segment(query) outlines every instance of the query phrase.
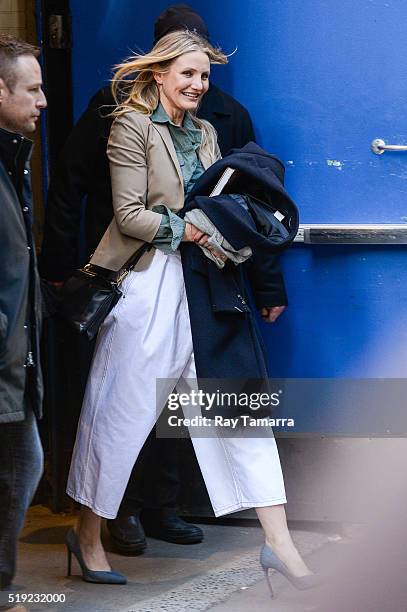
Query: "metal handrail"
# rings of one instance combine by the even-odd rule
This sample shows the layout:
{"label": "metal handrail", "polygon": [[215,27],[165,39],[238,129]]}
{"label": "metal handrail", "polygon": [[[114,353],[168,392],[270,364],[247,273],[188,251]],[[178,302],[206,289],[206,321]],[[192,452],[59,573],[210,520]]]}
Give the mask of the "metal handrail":
{"label": "metal handrail", "polygon": [[384,140],[380,139],[374,139],[371,144],[371,149],[375,154],[380,155],[387,151],[400,152],[407,151],[407,145],[398,145],[386,144]]}
{"label": "metal handrail", "polygon": [[294,242],[308,244],[391,244],[395,245],[402,244],[407,244],[407,223],[405,224],[301,224]]}

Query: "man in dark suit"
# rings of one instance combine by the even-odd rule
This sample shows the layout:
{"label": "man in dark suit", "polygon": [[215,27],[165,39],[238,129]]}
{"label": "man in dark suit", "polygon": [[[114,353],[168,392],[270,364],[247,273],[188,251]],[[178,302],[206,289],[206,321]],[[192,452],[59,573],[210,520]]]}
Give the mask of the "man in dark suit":
{"label": "man in dark suit", "polygon": [[[63,283],[78,265],[79,231],[83,198],[86,197],[85,223],[86,249],[87,256],[95,250],[113,215],[109,168],[106,149],[112,118],[108,116],[114,105],[110,88],[106,87],[96,93],[65,144],[58,166],[51,180],[45,225],[41,267],[42,275],[50,281]],[[108,522],[108,527],[115,544],[123,551],[137,553],[142,551],[146,546],[142,525],[148,535],[176,543],[194,543],[202,540],[203,534],[201,529],[178,518],[175,511],[179,481],[177,463],[177,440],[157,439],[153,430],[133,470],[117,519]],[[217,131],[220,149],[223,155],[233,148],[239,148],[255,138],[249,112],[230,96],[211,83],[197,115],[213,124]],[[155,42],[169,32],[187,28],[205,37],[209,37],[207,26],[199,15],[186,5],[174,5],[165,10],[157,19],[155,25]],[[281,283],[281,297],[276,305],[275,319],[282,310],[286,301],[284,287]],[[141,507],[141,513],[142,526],[139,520]]]}
{"label": "man in dark suit", "polygon": [[41,416],[42,382],[38,353],[41,312],[40,292],[32,230],[31,180],[29,163],[33,142],[24,135],[33,133],[41,111],[47,104],[42,88],[41,70],[37,59],[40,49],[8,35],[0,34],[0,197],[1,213],[0,236],[0,590],[9,590],[15,573],[17,542],[26,513],[42,473],[43,455],[35,418]]}

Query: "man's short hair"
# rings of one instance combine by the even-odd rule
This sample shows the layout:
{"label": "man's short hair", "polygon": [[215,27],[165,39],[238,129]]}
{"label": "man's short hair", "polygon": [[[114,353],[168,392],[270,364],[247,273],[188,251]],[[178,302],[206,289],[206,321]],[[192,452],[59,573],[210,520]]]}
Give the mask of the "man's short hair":
{"label": "man's short hair", "polygon": [[33,45],[8,34],[0,34],[0,76],[1,77],[11,92],[14,88],[16,83],[16,77],[14,69],[14,65],[19,56],[31,55],[37,58],[40,53],[40,48]]}

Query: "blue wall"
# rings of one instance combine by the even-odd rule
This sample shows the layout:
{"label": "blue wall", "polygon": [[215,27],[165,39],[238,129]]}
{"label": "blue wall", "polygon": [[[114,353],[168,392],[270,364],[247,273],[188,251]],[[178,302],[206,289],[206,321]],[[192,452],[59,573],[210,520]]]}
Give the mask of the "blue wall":
{"label": "blue wall", "polygon": [[277,376],[314,377],[405,377],[407,373],[407,274],[405,247],[363,246],[311,246],[295,246],[284,256],[284,268],[290,303],[289,309],[275,326],[262,325],[270,351],[273,373]]}
{"label": "blue wall", "polygon": [[[212,41],[229,53],[238,48],[227,67],[214,67],[212,75],[214,81],[237,98],[251,111],[259,144],[285,161],[287,168],[287,186],[300,208],[302,222],[404,222],[407,218],[407,154],[388,154],[378,157],[370,152],[370,142],[377,136],[391,142],[407,144],[406,103],[407,95],[407,39],[405,32],[407,5],[404,0],[342,0],[338,2],[319,0],[249,0],[243,3],[224,0],[221,5],[217,2],[190,1],[208,23]],[[406,314],[407,272],[404,249],[395,247],[295,247],[283,258],[291,307],[276,325],[264,328],[275,374],[289,376],[404,376],[407,370]],[[75,112],[77,116],[84,108],[91,94],[109,78],[111,65],[125,57],[132,50],[147,50],[151,46],[154,19],[169,3],[161,0],[151,3],[128,1],[98,0],[88,3],[72,0],[74,51]]]}

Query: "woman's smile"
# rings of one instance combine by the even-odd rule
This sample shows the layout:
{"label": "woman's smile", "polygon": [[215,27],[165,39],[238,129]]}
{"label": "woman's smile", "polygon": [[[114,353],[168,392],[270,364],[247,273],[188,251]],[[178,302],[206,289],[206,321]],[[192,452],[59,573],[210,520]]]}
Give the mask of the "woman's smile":
{"label": "woman's smile", "polygon": [[183,92],[181,93],[189,98],[194,100],[198,100],[199,99],[201,94],[195,94],[191,92]]}

